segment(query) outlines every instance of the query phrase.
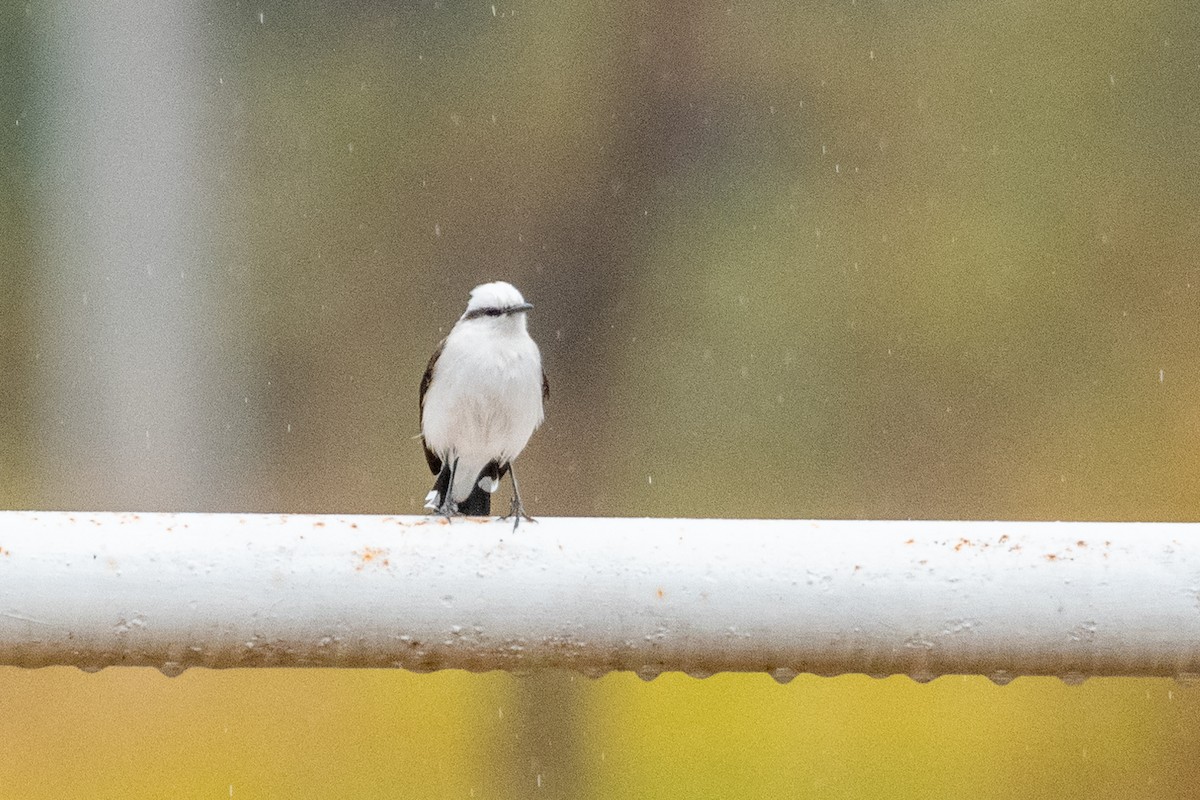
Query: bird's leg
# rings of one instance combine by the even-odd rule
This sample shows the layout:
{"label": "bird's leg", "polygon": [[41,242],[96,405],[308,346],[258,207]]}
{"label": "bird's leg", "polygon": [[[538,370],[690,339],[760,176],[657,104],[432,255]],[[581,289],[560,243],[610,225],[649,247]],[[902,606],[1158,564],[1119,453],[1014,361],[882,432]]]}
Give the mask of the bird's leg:
{"label": "bird's leg", "polygon": [[526,513],[520,498],[518,484],[512,464],[510,462],[508,469],[513,488],[513,496],[508,513],[498,519],[504,520],[511,516],[514,517],[514,532],[523,518],[533,523],[538,521]]}
{"label": "bird's leg", "polygon": [[455,474],[459,458],[455,457],[450,465],[449,479],[443,499],[441,504],[437,510],[437,513],[447,518],[447,520],[457,512],[457,507],[451,500],[453,492]]}

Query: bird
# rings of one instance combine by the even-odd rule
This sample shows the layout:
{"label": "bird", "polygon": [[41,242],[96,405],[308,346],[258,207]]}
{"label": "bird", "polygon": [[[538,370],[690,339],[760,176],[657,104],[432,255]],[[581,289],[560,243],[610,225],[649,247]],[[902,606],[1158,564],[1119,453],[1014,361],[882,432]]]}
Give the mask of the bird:
{"label": "bird", "polygon": [[512,465],[544,418],[544,404],[549,395],[549,385],[543,367],[540,351],[527,329],[527,314],[533,307],[512,284],[501,280],[477,285],[470,293],[466,310],[434,352],[420,382],[419,401],[421,432],[426,460],[436,480],[425,500],[425,508],[449,518],[453,515],[484,516],[491,514],[491,496],[507,473],[510,477],[513,495],[508,515],[514,516],[514,531],[522,518],[535,522],[524,510]]}

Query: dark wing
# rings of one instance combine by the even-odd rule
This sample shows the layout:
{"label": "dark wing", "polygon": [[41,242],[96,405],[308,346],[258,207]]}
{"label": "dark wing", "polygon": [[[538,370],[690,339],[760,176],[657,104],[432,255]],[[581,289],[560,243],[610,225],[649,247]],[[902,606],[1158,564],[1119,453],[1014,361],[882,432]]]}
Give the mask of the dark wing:
{"label": "dark wing", "polygon": [[545,373],[543,370],[542,393],[542,397],[543,401],[548,400],[549,396],[549,386],[547,378]]}
{"label": "dark wing", "polygon": [[[420,422],[423,428],[423,419],[424,399],[432,379],[433,369],[442,352],[445,345],[445,339],[438,346],[429,361],[420,383],[419,394],[419,410]],[[425,445],[424,449],[427,462],[432,473],[436,475],[441,471],[442,464],[441,459]]]}

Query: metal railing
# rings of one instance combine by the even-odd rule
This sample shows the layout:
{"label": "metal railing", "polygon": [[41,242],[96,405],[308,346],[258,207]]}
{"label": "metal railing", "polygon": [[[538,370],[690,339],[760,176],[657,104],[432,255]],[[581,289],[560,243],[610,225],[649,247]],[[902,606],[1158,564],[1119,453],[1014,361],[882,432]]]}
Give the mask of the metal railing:
{"label": "metal railing", "polygon": [[74,665],[88,670],[117,665],[153,666],[173,674],[189,667],[398,667],[412,670],[572,668],[588,675],[628,669],[647,677],[672,669],[700,676],[722,671],[765,671],[784,681],[800,672],[906,674],[920,680],[950,673],[984,674],[1001,683],[1019,675],[1186,677],[1200,672],[1200,524],[544,518],[514,531],[510,522],[422,517],[52,512],[0,512],[0,665]]}

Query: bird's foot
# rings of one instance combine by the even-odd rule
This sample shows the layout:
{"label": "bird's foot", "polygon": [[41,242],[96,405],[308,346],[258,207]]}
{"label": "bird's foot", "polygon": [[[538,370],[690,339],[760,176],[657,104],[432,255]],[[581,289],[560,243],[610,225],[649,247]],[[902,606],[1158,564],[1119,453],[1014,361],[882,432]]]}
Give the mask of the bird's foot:
{"label": "bird's foot", "polygon": [[497,521],[503,521],[509,519],[510,517],[514,519],[514,532],[517,528],[522,518],[536,524],[537,520],[527,513],[518,497],[513,497],[511,501],[509,511],[505,514],[499,517]]}
{"label": "bird's foot", "polygon": [[437,515],[445,517],[448,521],[453,516],[458,514],[457,504],[451,502],[448,498],[442,499],[438,491],[434,490],[427,495],[424,505],[424,508],[433,512]]}

